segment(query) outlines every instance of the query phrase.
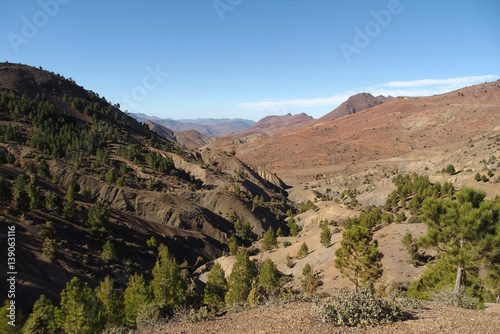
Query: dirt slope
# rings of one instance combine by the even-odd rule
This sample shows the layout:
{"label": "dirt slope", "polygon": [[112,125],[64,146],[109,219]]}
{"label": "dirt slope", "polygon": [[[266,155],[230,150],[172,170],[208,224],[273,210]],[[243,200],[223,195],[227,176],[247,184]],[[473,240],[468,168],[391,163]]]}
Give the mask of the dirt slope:
{"label": "dirt slope", "polygon": [[403,334],[414,333],[479,333],[492,334],[497,333],[500,326],[500,313],[494,312],[462,309],[438,304],[426,304],[423,310],[414,310],[414,319],[376,327],[356,328],[339,327],[331,323],[322,323],[317,316],[316,307],[313,303],[295,302],[281,306],[256,308],[237,313],[224,316],[212,321],[192,324],[178,324],[166,325],[164,330],[148,331],[155,334],[180,333],[190,334],[201,333],[233,333],[237,334],[250,333],[326,333],[364,333],[368,334],[377,333],[399,333]]}
{"label": "dirt slope", "polygon": [[451,144],[464,145],[471,139],[500,129],[500,81],[468,87],[445,94],[430,97],[412,98],[396,98],[377,106],[354,114],[318,124],[241,143],[236,141],[226,145],[224,149],[234,149],[240,159],[250,164],[263,166],[282,177],[288,183],[299,183],[299,179],[293,177],[293,173],[312,176],[328,171],[333,172],[357,167],[368,162],[373,162],[396,157],[413,152],[417,152]]}

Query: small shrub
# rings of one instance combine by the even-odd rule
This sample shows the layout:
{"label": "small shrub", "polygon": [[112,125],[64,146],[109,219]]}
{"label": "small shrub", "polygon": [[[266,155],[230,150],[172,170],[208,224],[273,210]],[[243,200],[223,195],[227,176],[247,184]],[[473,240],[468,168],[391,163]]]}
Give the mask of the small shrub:
{"label": "small shrub", "polygon": [[452,290],[448,289],[444,289],[437,293],[432,296],[432,301],[445,304],[467,309],[476,309],[481,308],[481,304],[479,298],[473,296],[469,294],[462,290],[458,295]]}
{"label": "small shrub", "polygon": [[111,263],[117,260],[118,258],[116,250],[113,244],[109,239],[104,245],[102,249],[101,255],[101,259],[106,263]]}
{"label": "small shrub", "polygon": [[285,241],[284,240],[283,245],[285,248],[291,246],[292,245],[290,241]]}
{"label": "small shrub", "polygon": [[420,217],[418,216],[411,216],[407,221],[408,224],[415,224],[422,223],[422,221]]}
{"label": "small shrub", "polygon": [[421,301],[417,299],[410,297],[402,297],[398,302],[398,304],[402,307],[409,309],[422,309],[423,307],[423,305]]}
{"label": "small shrub", "polygon": [[203,322],[211,320],[215,318],[215,316],[214,312],[210,311],[209,310],[206,306],[202,306],[199,310],[192,309],[186,317],[185,320],[186,323],[192,323]]}
{"label": "small shrub", "polygon": [[304,241],[296,256],[297,260],[298,259],[304,258],[308,254],[309,250],[307,245]]}
{"label": "small shrub", "polygon": [[146,241],[147,248],[152,251],[157,252],[158,248],[158,244],[156,239],[153,235],[149,240]]}
{"label": "small shrub", "polygon": [[323,322],[332,322],[342,326],[355,327],[370,326],[406,320],[411,318],[411,314],[403,309],[400,305],[390,302],[385,299],[375,297],[369,290],[364,288],[360,292],[356,293],[342,289],[338,291],[334,298],[318,306],[318,315]]}

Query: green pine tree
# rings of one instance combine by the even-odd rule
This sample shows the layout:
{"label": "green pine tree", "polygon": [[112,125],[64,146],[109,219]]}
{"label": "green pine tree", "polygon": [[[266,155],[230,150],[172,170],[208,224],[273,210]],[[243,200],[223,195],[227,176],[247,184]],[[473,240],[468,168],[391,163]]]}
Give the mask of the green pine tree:
{"label": "green pine tree", "polygon": [[308,255],[309,250],[307,245],[304,241],[296,255],[296,258],[299,259],[303,258]]}
{"label": "green pine tree", "polygon": [[237,255],[238,251],[238,245],[236,237],[233,234],[229,240],[228,246],[229,250],[229,254],[232,256],[233,256]]}
{"label": "green pine tree", "polygon": [[21,174],[14,180],[13,187],[13,198],[16,204],[16,208],[23,213],[29,212],[30,208],[31,200],[28,193],[26,189],[29,183],[28,179],[25,175]]}
{"label": "green pine tree", "polygon": [[107,275],[104,280],[105,281],[101,281],[99,286],[95,290],[95,294],[101,302],[103,306],[103,316],[105,319],[106,326],[110,326],[119,327],[122,323],[124,315],[124,306],[123,293],[118,291],[114,291],[114,280],[110,279]]}
{"label": "green pine tree", "polygon": [[152,290],[154,294],[155,301],[162,305],[173,307],[182,305],[186,299],[187,282],[183,276],[181,270],[174,257],[169,253],[168,249],[165,245],[161,244],[158,248],[158,255],[155,267],[154,267],[152,272],[153,276],[151,283]]}
{"label": "green pine tree", "polygon": [[102,249],[101,255],[101,259],[106,263],[110,263],[116,261],[118,258],[116,250],[111,240],[108,240],[104,245]]}
{"label": "green pine tree", "polygon": [[224,301],[225,295],[228,290],[228,283],[225,277],[225,273],[220,264],[217,261],[212,267],[208,274],[207,279],[207,284],[204,291],[204,303],[210,306],[216,308],[224,305]]}
{"label": "green pine tree", "polygon": [[146,281],[142,275],[136,273],[132,276],[131,276],[124,292],[124,323],[128,326],[132,328],[137,328],[137,317],[140,311],[146,307],[152,300],[152,295]]}
{"label": "green pine tree", "polygon": [[328,223],[325,223],[321,225],[322,231],[320,235],[320,241],[323,246],[326,247],[330,244],[332,235],[332,233],[328,225]]}
{"label": "green pine tree", "polygon": [[462,276],[464,271],[477,267],[478,263],[485,258],[486,251],[495,249],[492,242],[487,243],[497,234],[498,216],[500,216],[500,205],[492,201],[483,201],[487,193],[463,186],[460,191],[456,193],[457,200],[427,199],[423,205],[423,215],[424,221],[428,226],[428,233],[420,238],[421,246],[436,248],[438,252],[446,256],[447,260],[457,268],[454,292],[459,294],[462,283]]}
{"label": "green pine tree", "polygon": [[91,234],[100,238],[103,238],[109,235],[110,230],[109,227],[109,221],[110,214],[109,207],[103,200],[99,200],[88,210],[88,218],[86,223],[89,228]]}
{"label": "green pine tree", "polygon": [[254,262],[250,260],[246,249],[242,248],[239,252],[231,273],[228,279],[228,283],[229,289],[226,295],[226,302],[230,305],[237,303],[242,303],[246,301],[252,287],[252,281],[256,278],[257,272]]}
{"label": "green pine tree", "polygon": [[382,276],[383,271],[381,261],[383,254],[379,251],[377,241],[372,241],[373,235],[370,228],[359,224],[354,224],[344,231],[341,243],[341,247],[336,250],[335,267],[339,269],[341,273],[344,277],[348,277],[350,281],[354,283],[356,292],[358,292],[359,288],[368,282],[374,282]]}
{"label": "green pine tree", "polygon": [[274,248],[278,248],[278,245],[277,236],[276,236],[272,227],[269,227],[268,231],[266,232],[264,236],[262,245],[262,249],[266,251],[274,249]]}
{"label": "green pine tree", "polygon": [[24,334],[53,334],[57,332],[57,326],[55,320],[55,309],[51,301],[42,294],[38,300],[34,303],[33,310],[28,319],[23,329]]}
{"label": "green pine tree", "polygon": [[271,259],[267,258],[262,267],[259,274],[258,283],[259,286],[270,288],[277,288],[278,286],[280,276],[277,267]]}
{"label": "green pine tree", "polygon": [[[9,317],[11,313],[9,309],[12,307],[9,300],[7,298],[3,305],[0,309],[0,319],[2,319],[0,322],[0,334],[18,334],[22,333],[24,322],[24,316],[22,311],[18,309],[15,304],[16,309],[15,320]],[[13,322],[14,325],[12,325],[12,320]]]}
{"label": "green pine tree", "polygon": [[86,283],[82,283],[78,278],[74,277],[71,281],[67,283],[66,287],[61,293],[61,298],[60,307],[55,309],[55,317],[57,325],[66,333],[71,334],[76,334],[95,333],[103,328],[102,309],[102,303],[96,297],[92,290],[88,287]]}

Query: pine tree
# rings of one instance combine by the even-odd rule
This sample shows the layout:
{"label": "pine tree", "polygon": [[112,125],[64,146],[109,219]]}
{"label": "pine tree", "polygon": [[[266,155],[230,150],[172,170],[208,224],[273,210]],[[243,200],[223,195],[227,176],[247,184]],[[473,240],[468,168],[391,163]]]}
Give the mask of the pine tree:
{"label": "pine tree", "polygon": [[495,235],[498,218],[500,214],[500,207],[492,201],[484,201],[486,194],[482,191],[478,191],[464,186],[456,195],[457,201],[437,199],[426,199],[423,206],[423,215],[424,221],[428,226],[428,234],[421,237],[420,242],[423,246],[436,248],[440,252],[445,254],[449,262],[457,267],[457,271],[454,292],[458,295],[462,282],[463,271],[476,267],[478,262],[484,258],[484,252],[485,242]]}
{"label": "pine tree", "polygon": [[103,317],[105,318],[105,322],[107,326],[113,326],[117,327],[121,325],[124,315],[124,305],[123,294],[122,292],[114,291],[114,282],[108,275],[95,290],[95,294],[101,302],[103,306]]}
{"label": "pine tree", "polygon": [[267,258],[262,267],[259,274],[258,283],[259,286],[270,288],[277,288],[278,286],[280,276],[277,267],[271,259]]}
{"label": "pine tree", "polygon": [[242,248],[239,252],[235,263],[232,272],[229,277],[228,282],[229,289],[226,295],[226,302],[230,305],[237,303],[242,303],[246,301],[252,287],[252,282],[256,277],[256,268],[254,262],[250,260],[246,249]]}
{"label": "pine tree", "polygon": [[30,204],[31,200],[26,190],[26,188],[29,183],[28,179],[25,175],[21,174],[14,180],[13,187],[13,198],[16,204],[17,209],[23,213],[28,212],[30,208]]}
{"label": "pine tree", "polygon": [[349,278],[349,280],[355,284],[355,291],[358,292],[359,288],[368,282],[373,282],[381,277],[383,272],[381,261],[383,254],[379,251],[377,241],[372,241],[373,234],[369,228],[358,223],[353,223],[352,226],[344,231],[341,243],[341,247],[336,251],[335,267],[339,269],[342,275]]}
{"label": "pine tree", "polygon": [[24,334],[51,334],[56,333],[57,329],[54,313],[55,309],[51,301],[42,294],[38,300],[34,304],[32,313],[30,315],[23,329]]}
{"label": "pine tree", "polygon": [[266,251],[271,250],[278,247],[278,243],[277,238],[272,227],[269,227],[268,231],[266,232],[264,236],[262,245],[262,249]]}
{"label": "pine tree", "polygon": [[228,289],[228,283],[225,277],[225,273],[220,264],[217,261],[212,267],[207,276],[207,284],[204,291],[204,303],[210,306],[216,308],[222,306],[224,303],[225,294],[227,293]]}
{"label": "pine tree", "polygon": [[316,291],[318,287],[322,285],[322,282],[320,278],[318,273],[314,272],[313,272],[312,268],[308,262],[304,267],[302,272],[303,278],[301,281],[301,287],[303,292],[307,294],[312,294]]}
{"label": "pine tree", "polygon": [[[10,312],[9,308],[12,307],[8,299],[6,299],[3,305],[0,309],[0,319],[3,319],[0,322],[0,334],[21,334],[22,332],[24,321],[24,315],[22,311],[16,308],[16,312],[15,319],[10,318]],[[14,326],[8,323],[12,321],[14,322]]]}
{"label": "pine tree", "polygon": [[116,261],[118,258],[116,250],[111,240],[108,240],[104,245],[102,249],[101,255],[101,259],[106,263],[110,263]]}
{"label": "pine tree", "polygon": [[326,247],[330,244],[332,235],[332,233],[329,227],[327,222],[321,225],[322,231],[320,235],[320,241],[323,246]]}
{"label": "pine tree", "polygon": [[88,228],[89,226],[90,233],[100,238],[106,237],[109,233],[109,224],[108,220],[110,215],[109,207],[103,200],[99,200],[89,209],[87,223]]}
{"label": "pine tree", "polygon": [[229,254],[232,256],[233,256],[237,255],[238,251],[238,245],[236,237],[233,234],[229,240],[228,246],[229,250]]}
{"label": "pine tree", "polygon": [[168,249],[165,245],[161,244],[158,248],[158,255],[156,264],[152,271],[153,277],[151,284],[155,299],[159,304],[173,307],[182,305],[185,302],[186,298],[187,283],[181,272],[181,270],[174,257],[169,253]]}
{"label": "pine tree", "polygon": [[138,315],[140,311],[144,308],[152,301],[152,297],[151,293],[143,276],[136,273],[132,276],[130,278],[126,288],[124,292],[124,323],[128,326],[132,328],[136,328],[137,324],[136,320]]}
{"label": "pine tree", "polygon": [[102,310],[102,303],[96,297],[91,289],[84,283],[80,282],[78,278],[74,277],[71,281],[67,283],[66,287],[61,293],[61,300],[60,307],[55,309],[55,317],[57,325],[66,333],[71,334],[97,333],[103,327],[103,323],[101,314]]}
{"label": "pine tree", "polygon": [[301,246],[301,247],[297,253],[296,258],[299,259],[303,258],[308,255],[309,250],[307,245],[304,241],[302,245]]}

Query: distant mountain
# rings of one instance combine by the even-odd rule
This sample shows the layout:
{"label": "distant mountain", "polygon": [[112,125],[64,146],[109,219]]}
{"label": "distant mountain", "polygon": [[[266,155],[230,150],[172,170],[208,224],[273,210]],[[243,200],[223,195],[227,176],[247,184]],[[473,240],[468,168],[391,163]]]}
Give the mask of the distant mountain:
{"label": "distant mountain", "polygon": [[149,127],[149,129],[157,133],[162,136],[171,141],[179,144],[188,148],[199,148],[204,146],[214,140],[213,137],[202,134],[195,130],[175,131],[163,126],[148,120],[146,123]]}
{"label": "distant mountain", "polygon": [[235,136],[240,137],[252,137],[273,134],[293,129],[311,124],[314,120],[314,118],[304,113],[294,115],[288,114],[280,116],[272,115],[274,116],[268,116],[260,120],[252,126],[246,129],[233,134],[227,135],[232,137]]}
{"label": "distant mountain", "polygon": [[389,97],[379,96],[375,97],[368,93],[360,93],[350,97],[338,107],[329,113],[319,119],[318,119],[316,123],[320,123],[345,116],[353,114],[360,111],[365,110],[389,101],[393,97]]}
{"label": "distant mountain", "polygon": [[238,118],[236,119],[227,119],[229,118],[218,119],[208,118],[204,119],[200,118],[192,120],[193,119],[174,120],[169,118],[165,119],[154,116],[149,116],[142,113],[132,113],[129,115],[141,122],[145,122],[149,120],[155,123],[175,131],[179,131],[194,130],[204,135],[215,136],[227,134],[243,130],[255,124],[255,121]]}
{"label": "distant mountain", "polygon": [[[215,141],[208,147],[235,151],[237,156],[245,162],[254,166],[265,166],[267,170],[276,173],[291,185],[294,180],[285,178],[297,170],[316,173],[321,168],[335,168],[335,166],[361,166],[362,163],[398,157],[409,152],[419,152],[446,145],[462,144],[482,135],[494,138],[500,130],[500,82],[490,82],[439,95],[424,97],[398,97],[384,103],[379,99],[367,94],[359,94],[351,98],[327,116],[335,118],[324,122],[251,140]],[[341,117],[340,110],[353,113],[348,117]],[[375,103],[374,107],[359,111],[360,106],[365,106]]]}

